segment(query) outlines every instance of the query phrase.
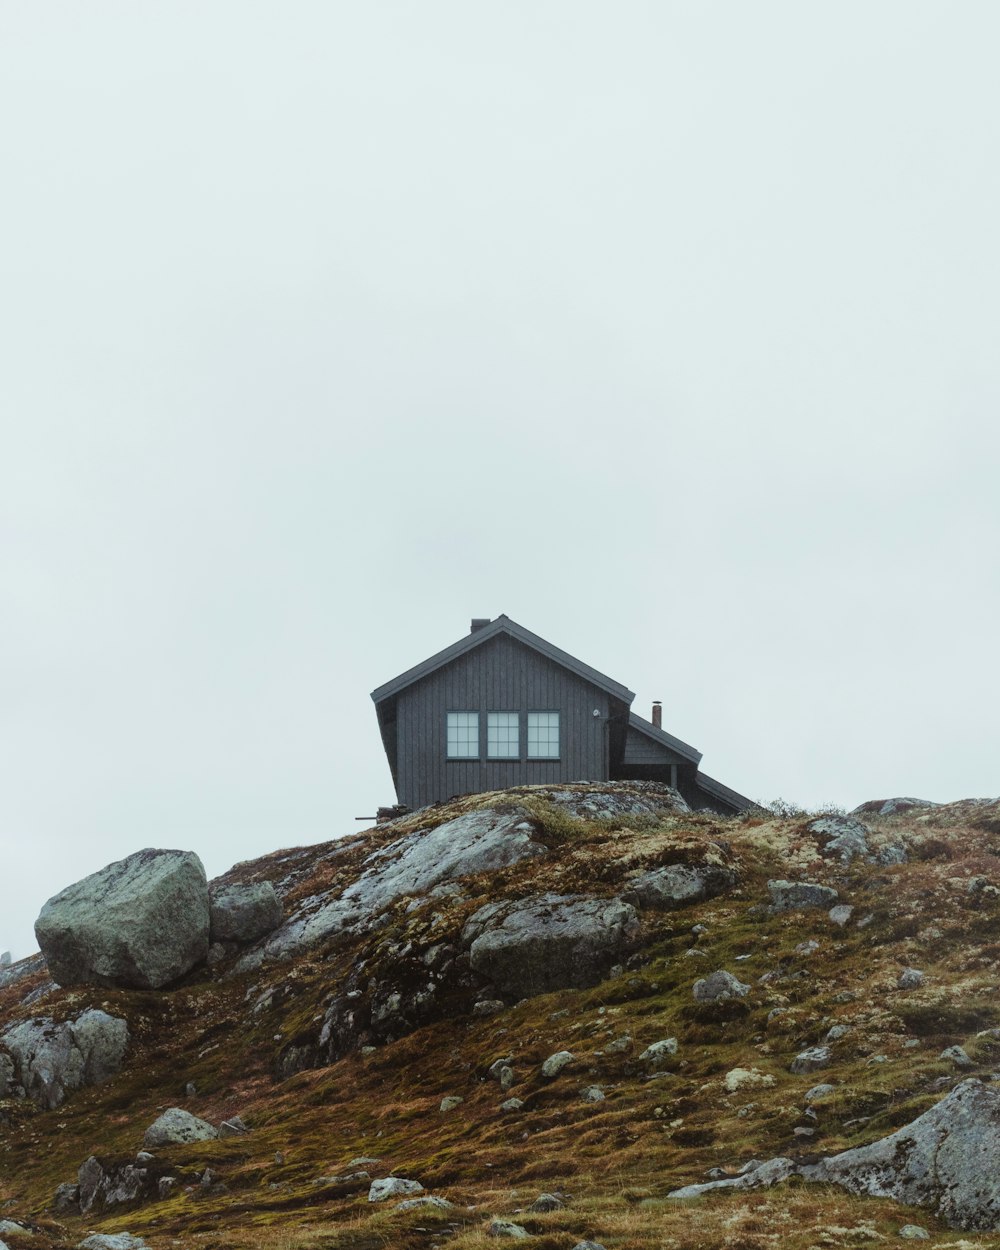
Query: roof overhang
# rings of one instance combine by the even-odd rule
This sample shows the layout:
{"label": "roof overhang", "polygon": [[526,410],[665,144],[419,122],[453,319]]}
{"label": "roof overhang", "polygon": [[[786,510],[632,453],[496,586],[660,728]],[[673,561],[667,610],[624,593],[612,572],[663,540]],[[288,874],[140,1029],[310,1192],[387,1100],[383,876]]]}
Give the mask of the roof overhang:
{"label": "roof overhang", "polygon": [[659,745],[665,747],[689,761],[697,765],[702,757],[702,753],[695,748],[640,717],[634,712],[629,713],[629,727],[646,736]]}

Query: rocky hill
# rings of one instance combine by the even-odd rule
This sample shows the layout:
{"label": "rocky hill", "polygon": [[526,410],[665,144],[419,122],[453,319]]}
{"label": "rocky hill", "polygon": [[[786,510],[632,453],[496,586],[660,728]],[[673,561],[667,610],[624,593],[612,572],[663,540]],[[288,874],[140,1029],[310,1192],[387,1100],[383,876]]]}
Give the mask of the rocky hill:
{"label": "rocky hill", "polygon": [[1000,801],[878,801],[851,815],[760,811],[729,820],[689,811],[676,793],[649,784],[526,788],[454,801],[343,839],[245,862],[209,886],[190,853],[142,851],[49,901],[38,924],[42,954],[0,971],[0,1244],[14,1250],[77,1246],[365,1250],[401,1246],[464,1250],[510,1237],[541,1248],[807,1250],[924,1240],[967,1247],[1000,1245],[1000,1047]]}

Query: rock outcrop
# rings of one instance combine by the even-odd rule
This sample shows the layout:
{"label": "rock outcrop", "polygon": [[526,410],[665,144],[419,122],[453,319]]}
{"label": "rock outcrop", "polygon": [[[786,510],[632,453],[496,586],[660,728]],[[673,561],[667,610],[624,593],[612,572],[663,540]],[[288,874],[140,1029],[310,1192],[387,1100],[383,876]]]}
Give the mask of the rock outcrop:
{"label": "rock outcrop", "polygon": [[47,1018],[22,1021],[6,1031],[0,1038],[0,1045],[7,1051],[7,1057],[0,1050],[0,1097],[5,1097],[15,1081],[28,1097],[45,1109],[52,1109],[61,1104],[67,1095],[82,1086],[102,1083],[121,1070],[129,1041],[129,1031],[126,1022],[101,1010],[90,1009],[73,1020],[56,1024]]}
{"label": "rock outcrop", "polygon": [[274,931],[282,923],[283,909],[272,882],[248,884],[237,883],[214,885],[209,889],[210,915],[210,942],[250,943]]}
{"label": "rock outcrop", "polygon": [[175,1107],[166,1110],[147,1128],[143,1140],[144,1148],[148,1150],[167,1145],[216,1139],[219,1135],[215,1127],[181,1108]]}
{"label": "rock outcrop", "polygon": [[473,913],[461,934],[474,971],[491,980],[505,996],[521,998],[569,987],[580,988],[596,984],[634,947],[640,928],[635,908],[621,900],[575,895],[542,894],[516,902],[491,903]]}
{"label": "rock outcrop", "polygon": [[636,905],[671,910],[721,894],[733,885],[736,876],[732,871],[712,865],[673,864],[645,872],[632,880],[623,895],[625,900]]}
{"label": "rock outcrop", "polygon": [[143,850],[112,864],[69,887],[46,902],[35,924],[35,934],[52,976],[61,987],[88,983],[153,990],[170,984],[206,958],[209,942],[209,895],[204,869],[198,857],[190,852],[167,850]]}

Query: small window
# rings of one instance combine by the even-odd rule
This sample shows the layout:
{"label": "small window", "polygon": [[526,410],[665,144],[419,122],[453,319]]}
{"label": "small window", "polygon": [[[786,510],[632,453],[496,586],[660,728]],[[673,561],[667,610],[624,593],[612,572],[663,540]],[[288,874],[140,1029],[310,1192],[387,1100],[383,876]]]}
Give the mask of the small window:
{"label": "small window", "polygon": [[528,712],[527,731],[527,754],[529,758],[559,758],[560,751],[559,732],[559,712]]}
{"label": "small window", "polygon": [[447,758],[479,758],[479,712],[448,712],[447,717]]}
{"label": "small window", "polygon": [[519,712],[488,712],[488,757],[495,758],[520,759],[519,731]]}

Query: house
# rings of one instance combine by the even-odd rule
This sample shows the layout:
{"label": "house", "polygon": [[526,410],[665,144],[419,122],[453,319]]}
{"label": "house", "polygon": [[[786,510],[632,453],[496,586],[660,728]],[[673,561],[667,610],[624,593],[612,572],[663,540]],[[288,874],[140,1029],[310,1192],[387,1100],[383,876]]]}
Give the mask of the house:
{"label": "house", "polygon": [[674,785],[693,808],[732,814],[751,807],[751,801],[699,771],[701,752],[662,729],[660,705],[655,703],[651,722],[631,711],[634,692],[502,615],[494,620],[474,618],[468,635],[371,692],[399,803],[410,810],[463,794],[496,790],[520,785],[613,780],[650,780]]}

